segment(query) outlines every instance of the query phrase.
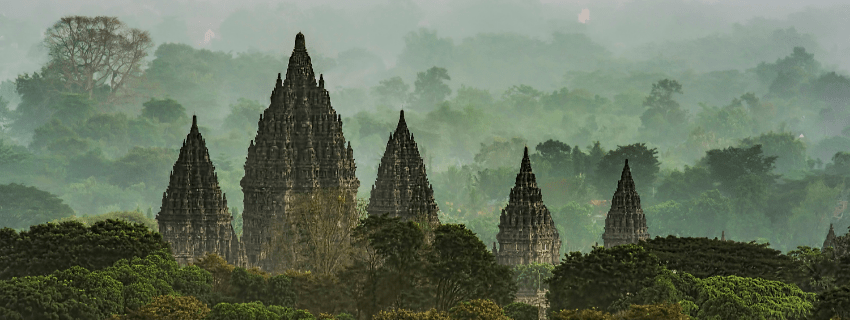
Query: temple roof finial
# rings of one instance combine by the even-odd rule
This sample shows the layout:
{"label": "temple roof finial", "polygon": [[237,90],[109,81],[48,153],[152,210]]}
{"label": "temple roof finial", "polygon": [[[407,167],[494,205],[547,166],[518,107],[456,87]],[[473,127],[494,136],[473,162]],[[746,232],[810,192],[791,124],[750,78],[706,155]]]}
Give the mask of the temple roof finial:
{"label": "temple roof finial", "polygon": [[295,46],[295,50],[306,50],[305,38],[303,34],[300,32],[296,35]]}

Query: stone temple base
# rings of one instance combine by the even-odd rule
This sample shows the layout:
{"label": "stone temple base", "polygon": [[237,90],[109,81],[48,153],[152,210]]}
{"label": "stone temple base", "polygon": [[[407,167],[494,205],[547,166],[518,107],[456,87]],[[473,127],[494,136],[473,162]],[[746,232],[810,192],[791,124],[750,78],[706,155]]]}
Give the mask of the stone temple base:
{"label": "stone temple base", "polygon": [[516,297],[515,302],[519,302],[539,307],[538,308],[538,318],[541,320],[547,319],[547,311],[549,307],[549,303],[546,299],[545,295],[548,290],[521,290],[516,293]]}

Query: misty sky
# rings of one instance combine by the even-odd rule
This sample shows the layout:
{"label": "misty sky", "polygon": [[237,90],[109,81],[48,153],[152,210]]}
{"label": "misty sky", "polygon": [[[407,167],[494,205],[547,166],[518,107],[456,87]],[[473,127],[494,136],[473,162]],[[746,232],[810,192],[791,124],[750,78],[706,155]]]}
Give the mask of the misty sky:
{"label": "misty sky", "polygon": [[[619,0],[601,1],[561,0],[374,0],[339,1],[324,0],[287,2],[254,0],[235,1],[213,0],[208,1],[50,0],[17,1],[0,0],[0,80],[13,79],[17,74],[36,70],[45,54],[38,46],[41,32],[64,15],[109,15],[118,17],[132,26],[151,31],[155,43],[184,42],[199,48],[237,52],[251,50],[289,52],[293,33],[303,31],[308,37],[308,46],[326,56],[334,56],[340,52],[354,48],[364,48],[380,56],[387,67],[392,67],[404,44],[404,35],[421,27],[436,30],[441,37],[451,38],[457,43],[473,34],[511,32],[545,38],[555,31],[584,33],[616,54],[627,56],[632,49],[642,45],[703,37],[730,32],[736,24],[760,23],[777,28],[794,27],[797,31],[816,35],[826,55],[818,58],[845,70],[850,69],[850,39],[841,30],[850,29],[850,5],[846,0],[791,1],[761,0],[658,0],[636,1]],[[229,35],[217,31],[227,22],[256,30],[254,39],[240,34],[239,41],[229,41],[227,46],[215,46]]]}

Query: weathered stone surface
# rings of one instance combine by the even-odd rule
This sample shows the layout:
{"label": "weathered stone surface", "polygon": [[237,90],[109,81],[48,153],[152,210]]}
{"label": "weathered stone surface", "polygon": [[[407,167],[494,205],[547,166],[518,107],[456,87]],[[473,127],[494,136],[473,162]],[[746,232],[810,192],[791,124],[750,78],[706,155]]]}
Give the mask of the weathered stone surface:
{"label": "weathered stone surface", "polygon": [[604,242],[604,247],[608,248],[624,244],[633,244],[639,241],[648,239],[649,235],[647,231],[646,218],[640,204],[640,198],[635,188],[635,183],[632,178],[628,162],[626,159],[624,168],[616,190],[611,203],[611,208],[608,213],[605,222],[605,230],[602,237]]}
{"label": "weathered stone surface", "polygon": [[529,264],[533,262],[558,264],[561,241],[548,208],[543,204],[541,191],[537,185],[535,176],[532,170],[528,154],[528,150],[526,146],[519,173],[516,178],[515,186],[511,189],[508,205],[502,210],[500,218],[499,231],[496,237],[499,244],[499,248],[494,244],[493,252],[496,257],[498,263],[505,265]]}
{"label": "weathered stone surface", "polygon": [[430,238],[429,230],[433,230],[440,225],[438,217],[439,210],[433,195],[433,189],[427,178],[424,162],[420,155],[418,146],[408,128],[404,116],[404,111],[401,111],[398,125],[394,133],[390,135],[385,152],[378,167],[378,174],[375,183],[372,187],[370,201],[366,209],[369,214],[378,216],[386,214],[391,217],[398,217],[405,221],[414,221],[421,224]]}
{"label": "weathered stone surface", "polygon": [[208,253],[216,253],[232,264],[239,266],[245,266],[244,248],[232,228],[232,217],[228,209],[226,197],[220,190],[214,166],[210,160],[208,150],[197,126],[197,118],[193,116],[192,128],[182,146],[177,160],[170,175],[169,185],[163,195],[162,206],[156,218],[163,238],[170,243],[176,260],[182,265],[188,264]]}
{"label": "weathered stone surface", "polygon": [[245,165],[245,175],[241,182],[244,197],[243,234],[249,264],[267,270],[276,270],[282,261],[273,261],[270,254],[274,224],[285,220],[285,214],[293,208],[293,198],[299,194],[308,194],[320,189],[342,189],[353,210],[354,200],[360,183],[355,174],[353,151],[343,136],[341,118],[331,106],[329,94],[325,87],[321,74],[317,84],[303,34],[296,35],[295,45],[284,80],[279,75],[271,95],[269,106],[260,117],[257,136],[250,144]]}

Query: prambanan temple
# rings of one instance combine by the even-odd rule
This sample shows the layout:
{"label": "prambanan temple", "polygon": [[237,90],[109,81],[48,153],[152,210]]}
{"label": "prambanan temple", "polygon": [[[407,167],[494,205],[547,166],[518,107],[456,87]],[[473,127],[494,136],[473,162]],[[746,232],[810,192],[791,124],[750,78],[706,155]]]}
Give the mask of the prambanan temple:
{"label": "prambanan temple", "polygon": [[178,158],[170,175],[169,185],[163,195],[161,210],[156,217],[160,232],[165,240],[170,243],[176,260],[183,266],[208,253],[216,253],[232,264],[245,267],[244,248],[235,233],[231,223],[232,217],[227,205],[226,197],[220,189],[214,167],[204,140],[197,126],[197,118],[193,116],[191,129],[180,150]]}
{"label": "prambanan temple", "polygon": [[249,264],[274,271],[279,263],[270,259],[270,247],[274,225],[293,209],[293,198],[299,194],[308,194],[321,189],[341,191],[353,211],[355,197],[360,183],[355,174],[356,168],[352,149],[343,136],[341,116],[331,106],[329,92],[325,89],[322,75],[316,80],[303,34],[298,33],[286,73],[282,81],[279,74],[270,99],[270,105],[259,118],[257,137],[249,143],[247,159],[244,167],[245,175],[241,181],[244,198],[243,223],[243,237]]}
{"label": "prambanan temple", "polygon": [[438,207],[433,197],[433,188],[428,181],[424,163],[414,138],[407,126],[404,116],[404,111],[401,111],[398,125],[394,133],[390,135],[385,152],[379,165],[377,179],[371,190],[370,200],[366,210],[369,214],[378,216],[386,214],[390,217],[398,217],[405,221],[414,221],[425,227],[426,235],[432,235],[428,231],[436,228],[440,223],[438,217]]}
{"label": "prambanan temple", "polygon": [[511,189],[507,206],[503,209],[500,216],[499,231],[496,237],[499,244],[499,249],[493,244],[493,251],[498,263],[506,265],[529,264],[533,262],[559,264],[561,240],[548,208],[542,203],[542,193],[537,184],[535,175],[532,170],[527,147],[525,147],[520,169],[515,181],[515,186]]}
{"label": "prambanan temple", "polygon": [[619,181],[611,202],[611,207],[605,220],[605,230],[602,237],[606,248],[626,244],[633,244],[649,238],[647,230],[646,218],[640,204],[640,198],[636,190],[634,181],[628,164],[628,160],[625,160],[625,164]]}
{"label": "prambanan temple", "polygon": [[[242,242],[234,233],[226,198],[219,188],[216,174],[203,138],[198,130],[196,116],[175,164],[157,219],[162,236],[170,243],[179,264],[187,264],[208,253],[216,253],[234,265],[259,267],[268,271],[279,270],[285,259],[272,253],[280,244],[273,240],[279,231],[276,226],[286,223],[288,215],[297,209],[297,197],[331,191],[345,202],[345,210],[355,210],[355,199],[360,183],[355,174],[356,168],[352,149],[343,136],[341,117],[333,108],[321,74],[316,80],[303,35],[298,33],[284,79],[279,73],[270,98],[270,106],[259,116],[257,136],[249,144],[241,185],[244,197]],[[417,223],[425,229],[429,241],[434,240],[430,231],[439,226],[438,209],[419,149],[408,127],[402,110],[396,131],[390,135],[366,211],[371,215],[388,215]],[[561,240],[550,213],[543,203],[526,147],[507,206],[502,210],[497,237],[499,248],[494,244],[493,253],[500,264],[559,263]],[[606,220],[604,238],[606,247],[647,239],[646,222],[627,162]]]}

